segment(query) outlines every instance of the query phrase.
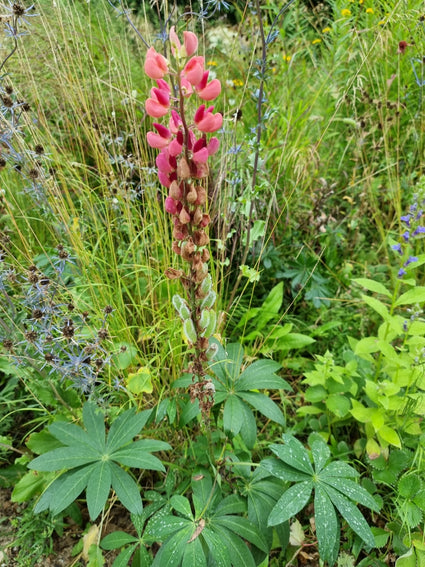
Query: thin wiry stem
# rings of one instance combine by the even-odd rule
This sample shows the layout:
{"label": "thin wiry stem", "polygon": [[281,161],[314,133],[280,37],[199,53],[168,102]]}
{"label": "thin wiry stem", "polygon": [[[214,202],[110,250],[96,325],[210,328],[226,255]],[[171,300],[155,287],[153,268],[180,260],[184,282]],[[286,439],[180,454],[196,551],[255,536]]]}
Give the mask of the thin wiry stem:
{"label": "thin wiry stem", "polygon": [[14,33],[13,37],[14,41],[15,44],[13,49],[12,50],[3,61],[0,66],[0,73],[1,71],[8,60],[16,51],[18,46],[17,37],[18,30],[17,27],[17,19],[13,17],[13,21],[12,28]]}

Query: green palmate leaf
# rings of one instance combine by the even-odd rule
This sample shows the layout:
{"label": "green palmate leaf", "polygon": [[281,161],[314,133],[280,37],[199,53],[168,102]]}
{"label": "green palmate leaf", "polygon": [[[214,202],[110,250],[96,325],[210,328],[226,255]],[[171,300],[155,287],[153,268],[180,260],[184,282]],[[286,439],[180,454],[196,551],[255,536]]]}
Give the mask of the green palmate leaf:
{"label": "green palmate leaf", "polygon": [[90,519],[95,520],[104,507],[109,495],[111,486],[111,464],[107,461],[102,461],[91,467],[92,471],[87,484],[86,496]]}
{"label": "green palmate leaf", "polygon": [[382,284],[373,280],[365,278],[357,278],[352,280],[353,281],[368,290],[377,293],[384,295],[392,299],[392,293]]}
{"label": "green palmate leaf", "polygon": [[[196,477],[192,478],[192,483],[191,483],[193,495],[193,501],[195,509],[195,516],[199,517],[204,508],[208,505],[213,507],[214,501],[218,496],[219,492],[217,488],[213,486],[213,482],[210,475],[206,474],[206,475],[199,479]],[[212,499],[211,496],[213,490],[216,490]]]}
{"label": "green palmate leaf", "polygon": [[326,468],[320,476],[320,480],[324,483],[331,486],[341,492],[346,497],[377,512],[381,509],[371,494],[365,489],[351,480],[346,478],[338,478],[334,476],[326,476]]}
{"label": "green palmate leaf", "polygon": [[276,499],[270,496],[265,493],[259,492],[254,493],[250,492],[248,494],[248,519],[253,522],[258,526],[262,527],[267,524],[267,520],[273,507],[276,503]]}
{"label": "green palmate leaf", "polygon": [[103,452],[105,445],[105,430],[104,415],[97,407],[97,406],[89,402],[86,402],[83,407],[83,417],[84,425],[90,438],[94,441],[98,450]]}
{"label": "green palmate leaf", "polygon": [[311,480],[297,483],[288,489],[278,501],[274,507],[268,519],[268,525],[273,526],[285,522],[298,513],[307,503],[311,495],[313,487],[313,483]]}
{"label": "green palmate leaf", "polygon": [[159,541],[161,542],[166,540],[173,534],[182,530],[182,529],[189,528],[193,533],[194,525],[193,520],[161,513],[159,513],[152,517],[147,526],[145,533],[148,537],[152,536],[153,541]]}
{"label": "green palmate leaf", "polygon": [[193,541],[187,543],[184,553],[181,567],[207,567],[207,562],[203,548],[200,540],[197,536]]}
{"label": "green palmate leaf", "polygon": [[277,404],[273,402],[270,398],[265,395],[261,393],[253,392],[248,392],[240,392],[241,397],[258,411],[266,417],[279,424],[283,426],[285,425],[285,420],[283,415]]}
{"label": "green palmate leaf", "polygon": [[199,402],[198,398],[193,402],[188,400],[183,409],[181,413],[179,423],[180,427],[185,426],[200,413]]}
{"label": "green palmate leaf", "polygon": [[400,296],[397,300],[395,306],[405,305],[410,305],[425,302],[425,287],[418,286],[409,290]]}
{"label": "green palmate leaf", "polygon": [[189,540],[191,538],[193,530],[193,524],[192,524],[180,530],[170,537],[161,547],[156,555],[151,567],[178,567],[181,562]]}
{"label": "green palmate leaf", "polygon": [[145,451],[142,447],[136,448],[136,452],[133,449],[137,442],[130,446],[116,451],[111,455],[111,459],[129,467],[151,470],[156,470],[165,472],[165,468],[160,460],[156,457]]}
{"label": "green palmate leaf", "polygon": [[52,450],[34,459],[28,466],[30,469],[42,471],[53,471],[74,468],[99,460],[100,454],[95,451],[91,448],[86,446],[77,447],[64,447]]}
{"label": "green palmate leaf", "polygon": [[325,465],[331,454],[329,448],[325,442],[321,440],[315,440],[311,445],[311,449],[315,466],[316,472],[317,474],[322,470]]}
{"label": "green palmate leaf", "polygon": [[37,513],[49,508],[54,515],[58,514],[68,507],[82,492],[86,487],[92,470],[92,466],[87,466],[79,469],[66,472],[53,482],[46,490],[38,502],[34,510]]}
{"label": "green palmate leaf", "polygon": [[128,443],[142,430],[150,415],[150,411],[135,414],[135,408],[131,408],[115,419],[110,428],[106,446],[108,452],[112,452]]}
{"label": "green palmate leaf", "polygon": [[118,498],[125,507],[133,514],[141,514],[143,510],[143,506],[139,488],[131,476],[114,463],[111,461],[111,484]]}
{"label": "green palmate leaf", "polygon": [[328,494],[317,484],[314,499],[314,508],[316,532],[318,541],[320,558],[332,565],[336,560],[338,553],[340,539],[339,524],[335,509],[330,500]]}
{"label": "green palmate leaf", "polygon": [[224,405],[223,418],[223,426],[225,431],[233,436],[237,435],[241,429],[243,422],[245,414],[243,403],[238,396],[234,395],[230,395],[226,401]]}
{"label": "green palmate leaf", "polygon": [[236,494],[231,494],[223,499],[218,505],[215,510],[214,515],[220,516],[232,514],[240,514],[246,512],[246,504],[243,498]]}
{"label": "green palmate leaf", "polygon": [[188,499],[181,495],[177,494],[171,497],[170,503],[173,509],[188,519],[193,520],[193,515],[190,503]]}
{"label": "green palmate leaf", "polygon": [[308,475],[313,475],[313,470],[308,453],[302,444],[294,436],[285,433],[282,437],[285,444],[274,444],[270,445],[270,449],[286,464]]}
{"label": "green palmate leaf", "polygon": [[211,529],[207,528],[202,532],[202,536],[205,541],[207,545],[211,555],[214,559],[214,567],[231,567],[232,563],[230,558],[229,551],[224,545],[219,535],[218,535]]}
{"label": "green palmate leaf", "polygon": [[120,548],[127,544],[139,542],[137,538],[126,533],[122,531],[116,531],[109,534],[102,539],[101,543],[101,547],[106,550],[111,550]]}
{"label": "green palmate leaf", "polygon": [[153,560],[151,556],[144,545],[140,545],[136,550],[131,567],[150,567]]}
{"label": "green palmate leaf", "polygon": [[352,478],[356,478],[360,476],[358,472],[352,467],[346,463],[341,461],[335,461],[328,464],[324,470],[323,469],[323,474],[330,476],[339,478],[341,477]]}
{"label": "green palmate leaf", "polygon": [[63,422],[55,422],[49,426],[50,433],[64,445],[71,446],[73,445],[89,447],[96,450],[101,450],[102,448],[96,444],[96,440],[90,437],[87,432],[75,424]]}
{"label": "green palmate leaf", "polygon": [[334,505],[353,530],[365,543],[371,547],[375,547],[375,540],[368,524],[363,516],[355,505],[338,491],[331,487],[331,486],[327,484],[322,486],[326,492]]}
{"label": "green palmate leaf", "polygon": [[377,432],[378,436],[384,441],[401,449],[401,441],[396,431],[392,428],[386,425],[382,425]]}
{"label": "green palmate leaf", "polygon": [[336,416],[342,418],[346,416],[349,412],[351,408],[351,403],[349,398],[339,393],[334,393],[336,394],[331,394],[326,397],[325,402],[327,408],[331,412]]}
{"label": "green palmate leaf", "polygon": [[311,474],[307,474],[296,469],[286,464],[282,461],[274,458],[267,458],[261,461],[261,465],[263,468],[274,476],[282,480],[287,481],[295,481],[295,482],[308,480],[311,479]]}
{"label": "green palmate leaf", "polygon": [[39,494],[45,487],[47,482],[53,481],[55,475],[52,473],[39,473],[35,471],[29,471],[15,484],[11,498],[12,502],[24,502],[28,500],[32,497]]}
{"label": "green palmate leaf", "polygon": [[232,516],[225,515],[214,518],[214,526],[219,526],[232,531],[258,548],[265,552],[268,552],[268,547],[261,533],[257,527],[247,519],[239,516]]}
{"label": "green palmate leaf", "polygon": [[257,424],[253,413],[249,407],[244,403],[242,403],[241,410],[243,407],[243,420],[240,432],[242,438],[248,449],[252,449],[254,447],[257,435]]}
{"label": "green palmate leaf", "polygon": [[235,385],[236,391],[258,389],[281,389],[290,390],[292,389],[288,383],[283,379],[275,375],[274,372],[276,372],[280,369],[281,365],[271,360],[264,359],[256,361],[245,369],[240,376]]}
{"label": "green palmate leaf", "polygon": [[[130,559],[137,547],[137,546],[138,545],[134,544],[125,549],[117,556],[112,565],[112,567],[128,567]],[[150,565],[150,563],[146,563],[146,564],[142,566],[145,567],[145,565]],[[134,563],[132,563],[132,567],[134,566]]]}
{"label": "green palmate leaf", "polygon": [[220,538],[222,542],[228,549],[233,567],[256,567],[254,559],[246,544],[236,535],[218,525],[214,524],[213,530]]}

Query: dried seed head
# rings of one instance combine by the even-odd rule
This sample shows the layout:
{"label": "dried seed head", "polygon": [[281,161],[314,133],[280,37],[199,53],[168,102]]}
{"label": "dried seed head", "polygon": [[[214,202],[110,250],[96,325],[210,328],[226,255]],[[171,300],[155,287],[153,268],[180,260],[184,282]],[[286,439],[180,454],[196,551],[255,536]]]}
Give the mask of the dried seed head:
{"label": "dried seed head", "polygon": [[34,272],[29,272],[28,275],[28,281],[33,284],[34,284],[38,283],[39,279],[36,273]]}
{"label": "dried seed head", "polygon": [[6,350],[11,351],[13,350],[13,341],[9,339],[5,339],[2,344],[3,344],[3,346]]}
{"label": "dried seed head", "polygon": [[108,330],[104,328],[103,328],[99,330],[97,334],[100,340],[104,340],[108,338],[109,336]]}
{"label": "dried seed head", "polygon": [[34,309],[32,312],[32,318],[37,320],[42,318],[43,317],[43,313],[42,310],[38,309]]}
{"label": "dried seed head", "polygon": [[73,325],[73,321],[68,319],[62,329],[62,333],[64,337],[68,338],[72,338],[74,335],[75,331]]}
{"label": "dried seed head", "polygon": [[44,278],[40,279],[40,285],[44,286],[48,286],[50,283],[50,279],[46,277],[42,277]]}
{"label": "dried seed head", "polygon": [[2,96],[1,98],[4,105],[5,106],[8,108],[12,108],[13,106],[13,101],[11,97],[9,96]]}
{"label": "dried seed head", "polygon": [[11,85],[7,85],[5,88],[6,93],[9,94],[9,95],[13,93],[13,87]]}
{"label": "dried seed head", "polygon": [[27,331],[24,335],[25,338],[28,342],[33,343],[37,338],[37,334],[35,331],[31,330],[32,331]]}
{"label": "dried seed head", "polygon": [[16,16],[23,16],[25,13],[25,7],[18,3],[14,3],[12,7],[13,13]]}
{"label": "dried seed head", "polygon": [[106,305],[103,310],[106,315],[111,314],[113,311],[113,307],[109,305]]}
{"label": "dried seed head", "polygon": [[29,103],[22,100],[18,100],[20,101],[17,101],[21,108],[24,112],[27,112],[31,110],[30,104]]}
{"label": "dried seed head", "polygon": [[6,165],[7,163],[5,159],[4,158],[0,158],[0,169],[3,169]]}
{"label": "dried seed head", "polygon": [[34,152],[38,155],[43,155],[44,153],[44,147],[42,145],[38,144],[34,147]]}
{"label": "dried seed head", "polygon": [[30,179],[37,179],[39,176],[39,171],[37,169],[33,168],[28,173]]}
{"label": "dried seed head", "polygon": [[67,306],[67,310],[70,312],[74,311],[75,307],[72,303],[69,303]]}
{"label": "dried seed head", "polygon": [[50,363],[53,362],[54,358],[53,354],[49,353],[45,353],[44,357],[46,361],[46,362]]}

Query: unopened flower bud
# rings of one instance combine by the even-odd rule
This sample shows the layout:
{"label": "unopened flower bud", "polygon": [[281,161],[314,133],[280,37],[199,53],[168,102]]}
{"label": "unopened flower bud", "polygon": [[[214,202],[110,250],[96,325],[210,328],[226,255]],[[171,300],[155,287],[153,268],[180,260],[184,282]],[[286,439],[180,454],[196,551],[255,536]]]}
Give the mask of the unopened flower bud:
{"label": "unopened flower bud", "polygon": [[192,257],[193,253],[195,249],[195,245],[191,237],[189,237],[189,238],[183,245],[181,254],[183,259],[187,261],[190,261]]}
{"label": "unopened flower bud", "polygon": [[186,199],[188,203],[192,204],[196,202],[198,198],[198,195],[196,189],[191,185],[189,190],[186,196]]}
{"label": "unopened flower bud", "polygon": [[201,206],[205,204],[207,200],[207,193],[205,188],[201,186],[198,186],[196,189],[197,193],[197,197],[196,204]]}
{"label": "unopened flower bud", "polygon": [[[197,207],[194,213],[193,218],[193,224],[196,226],[200,224],[203,218],[203,216],[200,208],[198,207]],[[205,224],[204,226],[206,226]]]}
{"label": "unopened flower bud", "polygon": [[203,229],[200,229],[195,231],[193,235],[193,239],[196,245],[199,246],[206,246],[209,242],[209,238],[208,236]]}
{"label": "unopened flower bud", "polygon": [[169,197],[170,197],[177,201],[181,200],[182,196],[182,191],[177,181],[173,181],[170,186],[169,191]]}
{"label": "unopened flower bud", "polygon": [[191,171],[188,163],[185,157],[183,155],[179,161],[177,167],[177,174],[180,179],[187,179],[191,177]]}
{"label": "unopened flower bud", "polygon": [[203,213],[201,222],[199,223],[201,227],[206,227],[210,223],[211,219],[209,214],[204,214]]}
{"label": "unopened flower bud", "polygon": [[179,219],[182,224],[185,225],[189,223],[191,219],[189,212],[183,207],[179,215]]}

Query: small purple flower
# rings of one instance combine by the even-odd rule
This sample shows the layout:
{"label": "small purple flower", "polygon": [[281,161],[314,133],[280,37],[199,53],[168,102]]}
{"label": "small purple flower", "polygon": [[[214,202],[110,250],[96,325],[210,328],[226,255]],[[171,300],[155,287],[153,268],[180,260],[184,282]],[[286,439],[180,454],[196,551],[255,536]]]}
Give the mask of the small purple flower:
{"label": "small purple flower", "polygon": [[424,234],[425,232],[425,227],[423,226],[418,226],[413,233],[413,236],[415,236],[419,234]]}
{"label": "small purple flower", "polygon": [[402,268],[400,268],[400,269],[397,276],[398,278],[402,278],[406,273],[406,271]]}
{"label": "small purple flower", "polygon": [[406,332],[407,332],[408,328],[408,322],[405,320],[403,324],[403,331]]}
{"label": "small purple flower", "polygon": [[419,220],[423,214],[423,210],[419,210],[416,216],[415,220]]}
{"label": "small purple flower", "polygon": [[406,242],[409,241],[410,236],[410,232],[409,231],[405,231],[402,236],[403,236],[403,237]]}
{"label": "small purple flower", "polygon": [[401,255],[402,255],[402,253],[401,244],[399,243],[391,246],[392,250],[396,251],[397,252]]}
{"label": "small purple flower", "polygon": [[405,267],[414,262],[417,262],[418,260],[418,258],[413,256],[409,256],[407,260],[404,263],[404,265]]}
{"label": "small purple flower", "polygon": [[417,210],[417,207],[418,205],[416,201],[414,204],[410,206],[410,212],[413,213]]}
{"label": "small purple flower", "polygon": [[400,217],[401,221],[405,222],[407,226],[410,226],[410,220],[412,216],[413,215],[409,214]]}

